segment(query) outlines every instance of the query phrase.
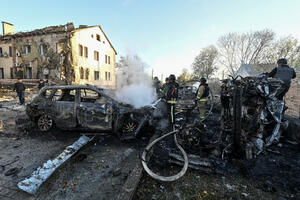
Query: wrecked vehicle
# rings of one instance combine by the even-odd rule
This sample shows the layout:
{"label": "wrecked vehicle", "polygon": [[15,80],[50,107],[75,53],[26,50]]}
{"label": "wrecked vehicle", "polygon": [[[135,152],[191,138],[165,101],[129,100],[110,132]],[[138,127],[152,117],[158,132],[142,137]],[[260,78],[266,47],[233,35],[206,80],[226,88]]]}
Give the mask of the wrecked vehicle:
{"label": "wrecked vehicle", "polygon": [[256,77],[236,77],[238,78],[224,80],[221,90],[221,116],[221,127],[226,136],[225,144],[227,142],[230,144],[224,149],[225,154],[234,152],[239,155],[248,159],[252,159],[258,155],[267,147],[279,141],[282,130],[288,126],[287,122],[283,118],[284,109],[285,105],[284,101],[277,99],[284,89],[284,84],[281,80],[274,78],[270,78],[263,74]]}
{"label": "wrecked vehicle", "polygon": [[41,89],[36,97],[27,105],[26,110],[27,114],[40,131],[45,132],[51,130],[54,126],[60,129],[65,130],[93,131],[95,132],[104,131],[116,133],[121,139],[131,139],[137,137],[143,127],[151,125],[152,113],[153,107],[147,107],[140,109],[135,109],[129,105],[120,103],[106,94],[103,89],[92,86],[76,85],[67,85],[65,86],[47,86]]}

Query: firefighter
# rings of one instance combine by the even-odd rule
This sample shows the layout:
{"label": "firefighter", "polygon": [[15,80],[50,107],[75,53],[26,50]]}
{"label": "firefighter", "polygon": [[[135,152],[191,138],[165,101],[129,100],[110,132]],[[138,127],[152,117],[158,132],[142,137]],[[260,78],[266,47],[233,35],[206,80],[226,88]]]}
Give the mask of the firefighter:
{"label": "firefighter", "polygon": [[174,125],[175,121],[175,107],[178,96],[178,90],[179,86],[177,82],[176,83],[176,79],[175,75],[171,74],[169,77],[169,81],[166,87],[166,97],[168,112],[169,120],[172,125]]}
{"label": "firefighter", "polygon": [[167,88],[169,82],[169,78],[168,77],[165,79],[165,83],[162,85],[163,95],[164,96],[166,96]]}
{"label": "firefighter", "polygon": [[283,100],[283,98],[288,91],[290,87],[291,83],[291,79],[294,79],[296,76],[296,74],[293,68],[289,67],[286,59],[284,58],[282,58],[277,61],[278,67],[274,68],[268,75],[269,77],[278,78],[284,82],[284,89],[280,95],[278,97],[279,100]]}
{"label": "firefighter", "polygon": [[161,98],[163,94],[162,86],[158,78],[159,77],[154,77],[153,82],[153,87],[155,88],[156,92],[158,98]]}
{"label": "firefighter", "polygon": [[197,95],[196,100],[198,107],[198,108],[200,115],[200,119],[205,119],[206,115],[206,106],[208,101],[209,91],[210,90],[208,84],[205,82],[208,81],[204,78],[201,78],[200,80],[200,84],[197,91]]}

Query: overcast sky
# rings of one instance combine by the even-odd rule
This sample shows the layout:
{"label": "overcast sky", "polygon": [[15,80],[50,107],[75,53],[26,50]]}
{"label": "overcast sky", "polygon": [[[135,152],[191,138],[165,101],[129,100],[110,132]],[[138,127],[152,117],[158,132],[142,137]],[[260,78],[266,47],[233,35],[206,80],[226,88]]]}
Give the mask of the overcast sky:
{"label": "overcast sky", "polygon": [[68,22],[74,22],[76,27],[81,24],[88,25],[101,25],[117,51],[118,55],[137,54],[153,69],[156,75],[173,73],[179,74],[184,67],[189,68],[194,58],[204,46],[216,43],[219,37],[229,32],[245,32],[259,30],[267,28],[272,29],[279,36],[291,35],[300,39],[300,0],[294,0],[146,0],[54,0],[48,1],[24,0],[5,1],[1,0],[0,20],[9,22],[15,25],[15,31],[25,31],[52,25],[64,24]]}

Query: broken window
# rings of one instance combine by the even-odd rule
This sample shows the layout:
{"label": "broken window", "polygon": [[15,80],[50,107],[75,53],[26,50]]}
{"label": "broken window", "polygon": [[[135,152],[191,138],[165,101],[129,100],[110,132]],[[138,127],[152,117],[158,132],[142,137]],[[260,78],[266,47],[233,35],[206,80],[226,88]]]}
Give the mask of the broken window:
{"label": "broken window", "polygon": [[98,51],[94,51],[94,60],[99,61],[99,52]]}
{"label": "broken window", "polygon": [[99,80],[99,71],[94,71],[94,80]]}
{"label": "broken window", "polygon": [[47,45],[43,44],[41,44],[40,47],[40,55],[45,55],[47,52]]}
{"label": "broken window", "polygon": [[41,95],[42,96],[48,99],[49,99],[49,98],[51,95],[53,91],[52,89],[48,89],[44,91]]}
{"label": "broken window", "polygon": [[63,52],[63,49],[64,43],[57,43],[56,45],[56,49],[57,53],[59,53]]}
{"label": "broken window", "polygon": [[83,46],[79,44],[79,56],[83,56]]}
{"label": "broken window", "polygon": [[85,79],[88,80],[89,78],[89,69],[86,69],[85,72]]}
{"label": "broken window", "polygon": [[53,96],[52,100],[55,101],[64,101],[75,102],[76,90],[74,89],[58,89]]}
{"label": "broken window", "polygon": [[84,70],[82,66],[80,69],[80,79],[84,79]]}
{"label": "broken window", "polygon": [[4,69],[2,68],[0,68],[0,79],[4,79]]}
{"label": "broken window", "polygon": [[101,95],[99,94],[95,91],[88,89],[81,89],[80,92],[81,96],[80,94],[80,101],[83,102],[90,102],[94,103]]}
{"label": "broken window", "polygon": [[9,56],[12,57],[12,48],[13,47],[9,46]]}
{"label": "broken window", "polygon": [[87,59],[88,57],[88,47],[84,47],[84,54]]}
{"label": "broken window", "polygon": [[96,34],[96,38],[98,41],[102,41],[100,39],[100,35],[98,34]]}

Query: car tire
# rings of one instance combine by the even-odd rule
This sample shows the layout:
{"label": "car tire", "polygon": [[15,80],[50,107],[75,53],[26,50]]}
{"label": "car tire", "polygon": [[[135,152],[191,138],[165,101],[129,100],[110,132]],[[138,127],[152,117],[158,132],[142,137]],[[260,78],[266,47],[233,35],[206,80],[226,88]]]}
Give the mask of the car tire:
{"label": "car tire", "polygon": [[37,126],[39,130],[43,132],[47,132],[51,130],[54,126],[54,122],[51,116],[46,114],[39,116],[38,120],[37,121]]}

